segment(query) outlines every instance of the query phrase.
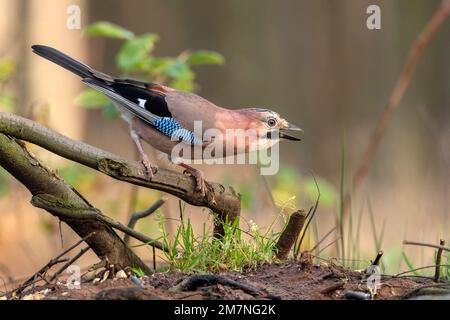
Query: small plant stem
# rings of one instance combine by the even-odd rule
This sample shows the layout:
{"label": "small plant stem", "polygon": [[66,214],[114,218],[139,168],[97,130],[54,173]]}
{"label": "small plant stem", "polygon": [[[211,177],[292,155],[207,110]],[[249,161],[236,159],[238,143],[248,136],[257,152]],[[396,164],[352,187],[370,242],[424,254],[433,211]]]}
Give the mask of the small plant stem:
{"label": "small plant stem", "polygon": [[326,240],[328,236],[332,234],[336,229],[336,226],[334,226],[331,230],[326,233],[315,245],[310,251],[314,251],[314,250],[318,249],[318,248],[324,241],[325,240]]}
{"label": "small plant stem", "polygon": [[156,249],[153,245],[152,249],[153,267],[153,268],[156,273]]}
{"label": "small plant stem", "polygon": [[320,201],[321,193],[316,179],[313,173],[311,173],[317,189],[317,196],[316,201],[313,207],[311,208],[306,216],[307,221],[302,233],[300,240],[296,248],[294,248],[294,258],[297,259],[302,244],[307,231],[311,222],[315,215]]}
{"label": "small plant stem", "polygon": [[[436,259],[436,263],[434,279],[435,282],[440,282],[441,266],[442,254],[443,250],[444,249],[440,248],[437,250]],[[440,246],[444,247],[445,245],[445,241],[444,239],[440,239]]]}

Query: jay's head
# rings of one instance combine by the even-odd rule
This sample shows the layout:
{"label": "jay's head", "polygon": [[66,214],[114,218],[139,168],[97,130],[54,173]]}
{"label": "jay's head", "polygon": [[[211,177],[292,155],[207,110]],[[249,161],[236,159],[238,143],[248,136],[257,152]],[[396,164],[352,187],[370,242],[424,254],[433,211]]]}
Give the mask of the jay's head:
{"label": "jay's head", "polygon": [[[256,130],[269,139],[273,139],[277,138],[290,140],[297,141],[302,140],[287,133],[293,131],[304,131],[299,127],[290,123],[285,119],[281,118],[279,114],[271,110],[260,108],[246,108],[239,111],[244,114],[249,120],[248,124],[248,128]],[[273,134],[277,131],[278,135]]]}

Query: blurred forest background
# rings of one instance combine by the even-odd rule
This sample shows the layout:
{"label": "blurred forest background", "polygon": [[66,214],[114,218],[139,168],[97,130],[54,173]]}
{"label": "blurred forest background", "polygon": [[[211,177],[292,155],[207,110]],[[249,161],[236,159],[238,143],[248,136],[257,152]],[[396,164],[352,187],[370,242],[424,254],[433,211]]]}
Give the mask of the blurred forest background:
{"label": "blurred forest background", "polygon": [[[243,217],[266,229],[276,218],[281,226],[280,211],[288,214],[296,208],[309,208],[315,200],[316,192],[310,172],[317,176],[322,193],[321,202],[305,250],[334,226],[338,215],[342,157],[345,152],[345,180],[347,189],[353,173],[405,60],[410,46],[439,4],[440,0],[353,0],[213,1],[151,0],[147,1],[89,0],[0,0],[0,111],[10,111],[33,119],[66,135],[128,158],[137,157],[125,123],[111,119],[99,110],[80,107],[77,97],[85,89],[76,76],[32,54],[31,44],[49,44],[107,73],[120,75],[114,57],[124,41],[89,37],[82,30],[94,21],[110,21],[138,34],[153,32],[160,36],[152,55],[175,57],[186,50],[213,50],[223,55],[225,62],[222,66],[202,66],[195,69],[198,93],[220,105],[235,108],[254,106],[271,108],[304,129],[303,142],[281,144],[281,168],[278,175],[262,178],[256,166],[201,166],[208,180],[234,186],[243,196]],[[405,268],[402,249],[416,265],[432,264],[433,250],[401,247],[403,239],[437,243],[440,237],[449,240],[450,170],[450,25],[448,21],[426,49],[411,85],[383,141],[367,180],[359,193],[352,198],[353,229],[359,231],[344,237],[350,245],[357,241],[358,255],[342,258],[368,260],[376,254],[375,236],[381,238],[387,272],[394,272]],[[32,207],[28,191],[0,168],[0,274],[18,277],[32,273],[62,249],[58,221],[46,212]],[[30,145],[30,149],[48,166],[56,170],[93,204],[120,221],[126,222],[132,211],[146,208],[163,195],[158,191],[138,189],[136,206],[131,200],[134,187],[109,178]],[[366,9],[371,3],[381,6],[382,30],[368,30]],[[176,230],[179,200],[171,198],[162,208],[170,230]],[[72,3],[81,7],[81,30],[66,29],[67,9]],[[186,211],[200,229],[204,222],[211,223],[210,215],[200,208],[187,206]],[[160,234],[154,217],[139,223],[137,229],[157,238]],[[62,231],[65,248],[78,238],[63,224]],[[332,246],[320,254],[325,258],[336,255],[336,249]],[[80,263],[84,266],[95,261],[93,254],[84,256]],[[151,259],[151,251],[142,247],[137,249],[142,257]],[[273,206],[271,196],[278,207]]]}

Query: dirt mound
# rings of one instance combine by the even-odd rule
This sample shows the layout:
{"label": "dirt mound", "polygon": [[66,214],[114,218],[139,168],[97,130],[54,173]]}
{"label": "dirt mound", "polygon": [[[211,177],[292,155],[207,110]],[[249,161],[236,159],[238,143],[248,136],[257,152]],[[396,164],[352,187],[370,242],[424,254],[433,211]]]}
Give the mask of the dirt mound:
{"label": "dirt mound", "polygon": [[[353,271],[331,264],[316,265],[289,262],[289,263],[263,265],[259,269],[245,273],[226,272],[215,275],[195,275],[177,272],[156,273],[150,276],[145,276],[141,278],[107,279],[101,283],[82,283],[80,289],[69,290],[64,284],[48,285],[38,287],[22,295],[27,299],[96,299],[119,300],[184,299],[284,299],[290,300],[303,299],[323,299],[369,298],[367,283],[367,276],[362,272]],[[383,276],[375,299],[398,299],[402,297],[413,289],[423,285],[423,281],[412,278]]]}

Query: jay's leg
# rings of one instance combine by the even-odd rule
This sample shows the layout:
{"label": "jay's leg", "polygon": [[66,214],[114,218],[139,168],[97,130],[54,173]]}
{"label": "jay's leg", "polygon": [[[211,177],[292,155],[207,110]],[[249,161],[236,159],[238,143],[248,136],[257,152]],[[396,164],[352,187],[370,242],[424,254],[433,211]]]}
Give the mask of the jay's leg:
{"label": "jay's leg", "polygon": [[130,134],[132,138],[135,143],[141,158],[141,161],[146,169],[147,173],[150,177],[153,177],[153,174],[157,172],[158,167],[155,165],[151,163],[143,149],[140,137],[136,131],[132,128],[130,128]]}
{"label": "jay's leg", "polygon": [[206,186],[203,172],[195,168],[183,163],[179,163],[180,167],[186,168],[184,172],[190,174],[195,178],[196,182],[196,190],[200,192],[204,197],[206,193]]}

